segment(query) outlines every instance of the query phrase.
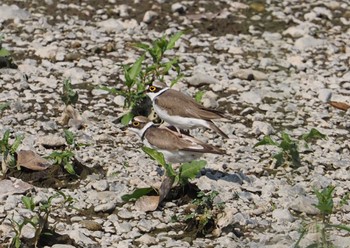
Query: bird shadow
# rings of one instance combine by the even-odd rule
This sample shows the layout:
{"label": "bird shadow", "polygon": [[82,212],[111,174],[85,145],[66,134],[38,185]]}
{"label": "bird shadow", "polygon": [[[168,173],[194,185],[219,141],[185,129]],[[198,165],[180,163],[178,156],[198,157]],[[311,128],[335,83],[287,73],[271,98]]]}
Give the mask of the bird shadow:
{"label": "bird shadow", "polygon": [[251,180],[248,176],[241,172],[234,173],[230,173],[222,171],[209,168],[205,168],[201,170],[201,175],[206,177],[212,180],[218,181],[219,180],[223,180],[229,182],[236,183],[241,185],[245,182],[249,183],[252,181]]}

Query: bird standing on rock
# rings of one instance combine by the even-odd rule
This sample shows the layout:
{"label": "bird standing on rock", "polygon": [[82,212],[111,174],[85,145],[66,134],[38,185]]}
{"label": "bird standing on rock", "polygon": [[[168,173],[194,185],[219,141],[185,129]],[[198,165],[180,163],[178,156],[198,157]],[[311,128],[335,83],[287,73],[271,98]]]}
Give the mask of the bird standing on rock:
{"label": "bird standing on rock", "polygon": [[199,158],[205,153],[222,154],[226,153],[222,150],[209,144],[203,142],[190,136],[173,131],[166,127],[160,127],[156,125],[152,122],[146,117],[142,116],[136,116],[129,125],[128,129],[138,134],[141,138],[145,146],[152,148],[163,154],[166,161],[172,163],[180,163],[192,161]]}
{"label": "bird standing on rock", "polygon": [[198,127],[204,127],[213,130],[225,138],[229,137],[211,121],[214,119],[226,118],[224,113],[220,111],[206,108],[198,103],[191,97],[177,90],[171,89],[161,82],[155,82],[147,87],[146,93],[152,101],[153,107],[158,116],[169,124],[174,126],[178,129],[190,129]]}

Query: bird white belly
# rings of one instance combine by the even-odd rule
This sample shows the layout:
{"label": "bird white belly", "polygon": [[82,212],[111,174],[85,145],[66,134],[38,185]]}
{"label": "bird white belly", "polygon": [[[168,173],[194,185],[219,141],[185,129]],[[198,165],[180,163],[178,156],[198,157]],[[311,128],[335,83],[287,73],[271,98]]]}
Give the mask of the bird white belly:
{"label": "bird white belly", "polygon": [[180,151],[178,150],[172,151],[161,149],[158,148],[158,147],[151,145],[145,138],[143,142],[145,144],[144,145],[153,149],[157,150],[157,151],[162,153],[167,163],[178,163],[189,162],[197,159],[203,155],[203,153],[197,152]]}
{"label": "bird white belly", "polygon": [[154,104],[153,105],[154,109],[158,116],[169,124],[181,129],[190,129],[198,127],[204,127],[209,128],[207,121],[200,119],[195,118],[183,117],[177,115],[171,116],[163,109]]}
{"label": "bird white belly", "polygon": [[173,151],[159,150],[159,152],[162,152],[167,163],[180,163],[189,162],[197,159],[203,155],[203,153],[190,152],[182,151]]}

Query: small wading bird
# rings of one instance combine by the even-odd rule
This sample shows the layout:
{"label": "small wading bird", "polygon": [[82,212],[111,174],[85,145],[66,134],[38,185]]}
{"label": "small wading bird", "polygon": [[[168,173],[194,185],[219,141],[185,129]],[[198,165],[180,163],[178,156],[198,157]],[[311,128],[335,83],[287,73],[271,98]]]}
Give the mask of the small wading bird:
{"label": "small wading bird", "polygon": [[206,108],[198,103],[191,97],[179,91],[171,89],[161,82],[155,82],[151,85],[147,87],[146,93],[152,101],[153,107],[158,116],[165,121],[178,129],[190,129],[198,127],[203,127],[211,129],[220,134],[223,138],[228,138],[228,136],[214,124],[212,120],[215,119],[226,118],[225,114],[220,111]]}
{"label": "small wading bird", "polygon": [[179,163],[188,162],[197,159],[205,153],[221,154],[225,154],[224,151],[214,146],[205,143],[201,141],[190,136],[173,131],[166,127],[160,127],[156,125],[152,122],[146,117],[142,116],[135,116],[129,126],[129,130],[130,130],[138,134],[141,138],[145,146],[152,148],[163,154],[166,161],[172,163]]}

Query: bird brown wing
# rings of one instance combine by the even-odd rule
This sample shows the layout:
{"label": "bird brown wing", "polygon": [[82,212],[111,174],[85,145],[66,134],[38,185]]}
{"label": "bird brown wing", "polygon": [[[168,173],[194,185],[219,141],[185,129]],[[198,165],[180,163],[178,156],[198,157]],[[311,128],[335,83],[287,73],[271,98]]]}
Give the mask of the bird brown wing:
{"label": "bird brown wing", "polygon": [[209,153],[224,154],[224,152],[218,148],[205,143],[192,137],[172,131],[166,128],[151,127],[145,132],[145,137],[151,145],[161,149],[172,151],[179,150],[197,152]]}
{"label": "bird brown wing", "polygon": [[[171,89],[170,89],[161,94],[162,97],[155,97],[155,103],[167,111],[171,115],[180,115],[184,117],[200,118],[206,120],[224,118],[223,112],[216,110],[209,109],[197,103],[194,99],[187,95],[181,92]],[[173,107],[174,105],[180,107],[176,109],[176,114]]]}

